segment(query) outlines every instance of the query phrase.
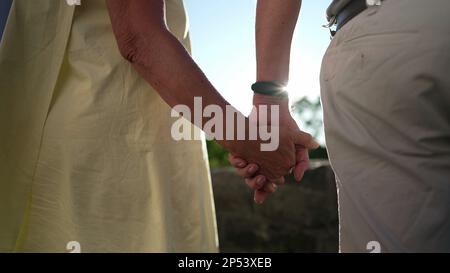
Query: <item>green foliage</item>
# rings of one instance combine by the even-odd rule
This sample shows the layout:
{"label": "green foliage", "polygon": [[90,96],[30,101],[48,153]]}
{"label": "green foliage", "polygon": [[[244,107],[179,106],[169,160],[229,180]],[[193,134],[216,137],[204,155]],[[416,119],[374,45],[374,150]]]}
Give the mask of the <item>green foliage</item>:
{"label": "green foliage", "polygon": [[327,149],[323,146],[322,146],[315,150],[310,150],[309,153],[309,158],[312,159],[328,159]]}
{"label": "green foliage", "polygon": [[216,142],[214,141],[209,141],[209,139],[206,143],[207,145],[208,155],[210,166],[211,168],[215,167],[219,167],[230,166],[229,162],[228,161],[228,152],[221,146]]}
{"label": "green foliage", "polygon": [[297,101],[292,104],[291,109],[295,118],[300,121],[300,125],[301,129],[311,134],[315,138],[319,138],[322,136],[323,120],[321,103],[319,97],[315,100],[311,100],[306,97],[304,97]]}
{"label": "green foliage", "polygon": [[[306,97],[304,97],[299,100],[293,103],[291,109],[294,116],[299,123],[300,128],[305,131],[311,134],[315,138],[320,140],[323,139],[323,119],[321,103],[319,97],[315,100],[311,100]],[[328,159],[328,157],[326,148],[323,146],[313,151],[309,151],[309,155],[310,159]]]}

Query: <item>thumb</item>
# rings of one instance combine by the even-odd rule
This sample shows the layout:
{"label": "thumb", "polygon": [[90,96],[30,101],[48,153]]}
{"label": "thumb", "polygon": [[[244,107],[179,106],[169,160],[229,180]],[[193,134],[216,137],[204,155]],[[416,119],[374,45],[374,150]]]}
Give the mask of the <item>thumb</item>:
{"label": "thumb", "polygon": [[294,169],[294,175],[296,182],[300,182],[303,177],[305,172],[309,167],[309,163],[308,150],[303,147],[297,146],[296,147],[296,165]]}
{"label": "thumb", "polygon": [[308,133],[298,130],[294,137],[294,144],[303,146],[304,147],[308,149],[315,149],[319,148],[320,144]]}

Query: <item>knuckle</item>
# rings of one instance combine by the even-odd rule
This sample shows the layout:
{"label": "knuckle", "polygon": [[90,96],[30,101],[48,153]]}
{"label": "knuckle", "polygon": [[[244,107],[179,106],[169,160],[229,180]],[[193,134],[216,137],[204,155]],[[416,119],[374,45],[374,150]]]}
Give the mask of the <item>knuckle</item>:
{"label": "knuckle", "polygon": [[252,189],[253,189],[253,185],[252,182],[248,181],[246,181],[247,186]]}
{"label": "knuckle", "polygon": [[312,141],[313,138],[311,134],[307,133],[303,133],[305,134],[305,141],[308,142]]}

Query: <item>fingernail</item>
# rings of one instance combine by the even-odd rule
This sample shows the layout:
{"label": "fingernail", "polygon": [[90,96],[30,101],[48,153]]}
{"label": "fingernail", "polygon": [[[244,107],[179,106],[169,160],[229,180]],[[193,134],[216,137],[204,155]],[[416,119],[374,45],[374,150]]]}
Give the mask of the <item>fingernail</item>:
{"label": "fingernail", "polygon": [[302,179],[304,175],[304,172],[300,172],[296,174],[296,180],[297,182],[301,182]]}
{"label": "fingernail", "polygon": [[249,172],[253,172],[252,173],[257,171],[258,167],[256,165],[252,165],[251,167],[250,165]]}
{"label": "fingernail", "polygon": [[245,162],[242,161],[238,161],[237,166],[241,168],[245,167]]}
{"label": "fingernail", "polygon": [[264,177],[259,177],[256,182],[256,183],[258,187],[262,187],[263,186],[265,181]]}
{"label": "fingernail", "polygon": [[320,147],[320,144],[315,140],[313,140],[313,145],[314,149],[316,149]]}

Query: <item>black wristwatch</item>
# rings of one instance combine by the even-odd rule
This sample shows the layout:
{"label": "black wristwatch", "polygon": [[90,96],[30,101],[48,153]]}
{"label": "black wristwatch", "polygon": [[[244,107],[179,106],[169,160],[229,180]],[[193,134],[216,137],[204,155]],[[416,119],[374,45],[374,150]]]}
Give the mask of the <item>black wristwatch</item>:
{"label": "black wristwatch", "polygon": [[279,96],[281,97],[288,96],[288,93],[286,89],[286,85],[280,82],[272,81],[259,81],[252,84],[251,89],[256,93],[264,95],[275,96]]}

